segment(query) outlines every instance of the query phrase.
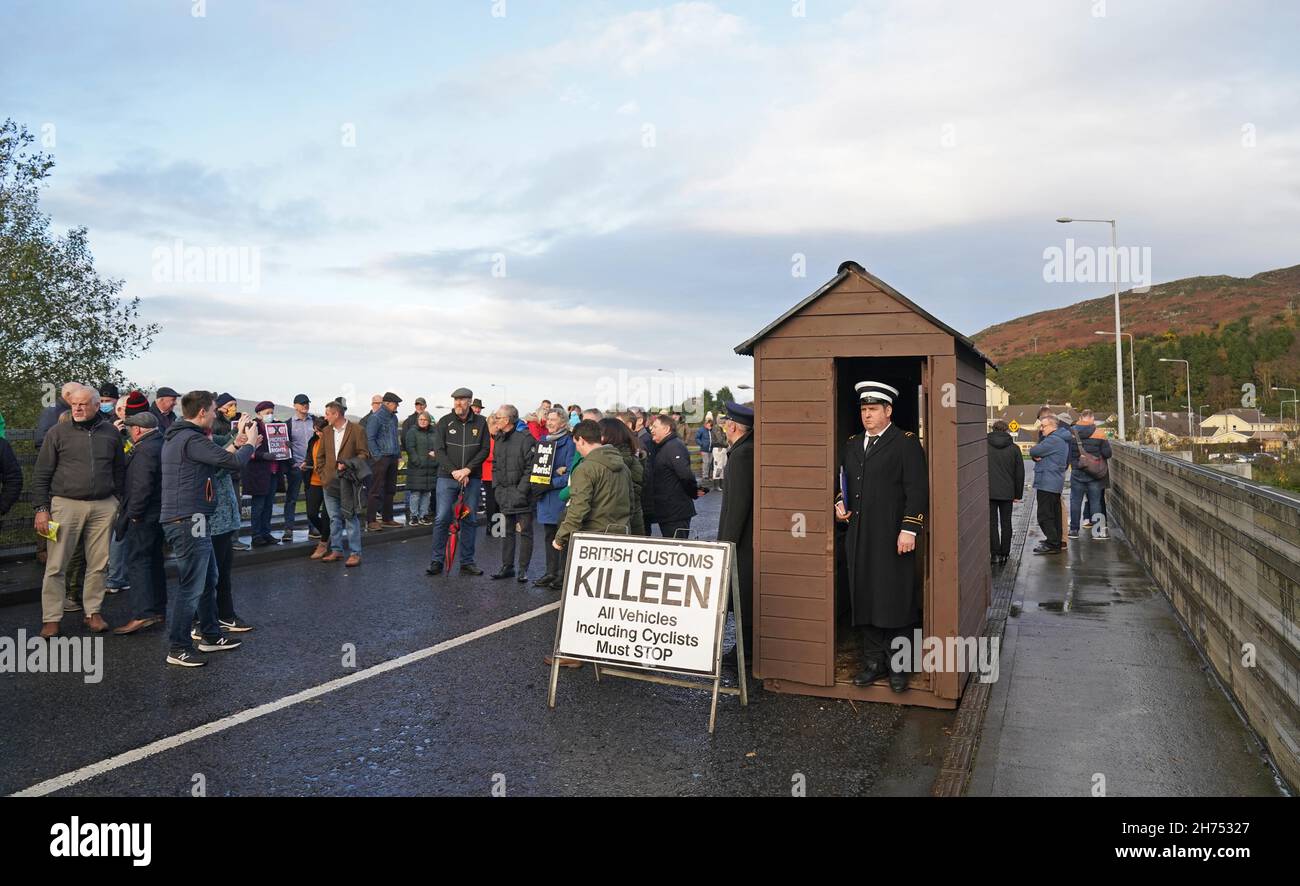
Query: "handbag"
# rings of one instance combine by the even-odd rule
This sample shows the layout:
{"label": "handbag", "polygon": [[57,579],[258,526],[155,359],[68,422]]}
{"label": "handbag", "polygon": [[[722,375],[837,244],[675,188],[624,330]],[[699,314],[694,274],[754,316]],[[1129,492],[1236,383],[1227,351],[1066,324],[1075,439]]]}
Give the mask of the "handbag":
{"label": "handbag", "polygon": [[1074,437],[1079,453],[1078,466],[1088,476],[1093,479],[1105,479],[1108,475],[1108,466],[1104,458],[1087,452],[1084,448],[1076,430],[1072,427],[1071,432]]}

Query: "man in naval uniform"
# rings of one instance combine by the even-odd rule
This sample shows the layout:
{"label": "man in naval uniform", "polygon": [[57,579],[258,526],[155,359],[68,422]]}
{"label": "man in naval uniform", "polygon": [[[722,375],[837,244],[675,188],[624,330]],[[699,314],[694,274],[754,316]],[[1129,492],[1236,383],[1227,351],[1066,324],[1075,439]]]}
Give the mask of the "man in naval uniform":
{"label": "man in naval uniform", "polygon": [[867,686],[888,673],[891,690],[902,693],[908,686],[908,667],[895,667],[892,645],[896,637],[911,639],[911,628],[921,621],[922,591],[916,584],[916,545],[928,508],[928,481],[925,454],[915,435],[892,424],[892,404],[899,394],[896,388],[880,382],[866,381],[856,384],[864,433],[849,438],[843,449],[835,509],[836,520],[848,523],[847,562],[853,624],[861,629],[863,645],[863,668],[854,678],[855,685]]}

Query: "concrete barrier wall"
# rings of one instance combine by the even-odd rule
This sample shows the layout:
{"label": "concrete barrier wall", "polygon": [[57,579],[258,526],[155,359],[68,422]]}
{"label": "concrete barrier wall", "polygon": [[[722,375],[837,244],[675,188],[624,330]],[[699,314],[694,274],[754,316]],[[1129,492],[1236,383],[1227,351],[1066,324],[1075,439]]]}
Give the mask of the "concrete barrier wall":
{"label": "concrete barrier wall", "polygon": [[[1241,479],[1130,445],[1118,444],[1111,464],[1112,488],[1108,495],[1108,510],[1185,622],[1222,681],[1228,686],[1254,728],[1264,738],[1284,775],[1293,787],[1300,786],[1300,598],[1300,501]],[[1253,667],[1245,661],[1248,643],[1255,649]]]}

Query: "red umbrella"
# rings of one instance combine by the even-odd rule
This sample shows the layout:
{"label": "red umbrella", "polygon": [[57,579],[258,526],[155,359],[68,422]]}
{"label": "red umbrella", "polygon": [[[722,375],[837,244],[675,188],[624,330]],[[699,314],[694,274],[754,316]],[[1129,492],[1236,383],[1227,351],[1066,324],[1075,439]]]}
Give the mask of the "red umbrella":
{"label": "red umbrella", "polygon": [[454,563],[461,521],[470,515],[471,509],[464,501],[464,488],[463,485],[453,510],[453,519],[449,527],[449,531],[446,550],[447,575],[450,574]]}

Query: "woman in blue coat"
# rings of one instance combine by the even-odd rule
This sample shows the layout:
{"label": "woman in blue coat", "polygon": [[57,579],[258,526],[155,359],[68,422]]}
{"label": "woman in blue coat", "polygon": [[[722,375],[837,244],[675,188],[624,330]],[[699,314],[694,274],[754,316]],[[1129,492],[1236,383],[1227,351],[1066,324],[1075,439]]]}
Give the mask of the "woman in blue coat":
{"label": "woman in blue coat", "polygon": [[564,515],[565,503],[561,497],[561,491],[567,488],[569,480],[569,468],[577,451],[571,435],[567,414],[562,410],[554,409],[545,416],[548,433],[539,443],[536,465],[540,465],[542,459],[547,459],[551,467],[549,486],[537,501],[537,520],[543,525],[546,556],[546,572],[533,586],[557,590],[562,588],[563,556],[552,544]]}

